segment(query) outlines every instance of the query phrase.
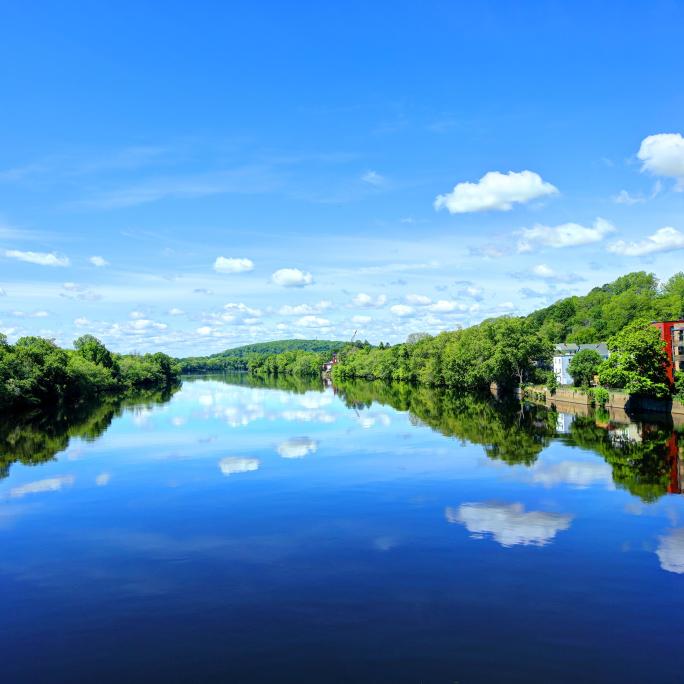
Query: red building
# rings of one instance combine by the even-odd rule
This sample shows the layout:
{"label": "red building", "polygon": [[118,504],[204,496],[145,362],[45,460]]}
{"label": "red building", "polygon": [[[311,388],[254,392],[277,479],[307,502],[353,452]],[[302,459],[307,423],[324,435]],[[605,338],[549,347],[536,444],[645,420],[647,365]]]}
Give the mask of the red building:
{"label": "red building", "polygon": [[661,338],[665,343],[667,353],[669,361],[667,371],[670,381],[674,382],[674,371],[684,371],[684,320],[678,320],[676,321],[671,321],[653,322],[653,325],[658,328],[661,334]]}

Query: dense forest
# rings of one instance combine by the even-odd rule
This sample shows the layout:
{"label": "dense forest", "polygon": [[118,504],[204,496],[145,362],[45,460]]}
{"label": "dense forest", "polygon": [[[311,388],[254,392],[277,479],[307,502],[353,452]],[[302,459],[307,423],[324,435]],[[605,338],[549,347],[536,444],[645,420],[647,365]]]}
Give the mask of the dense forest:
{"label": "dense forest", "polygon": [[188,373],[194,372],[229,371],[245,371],[250,370],[250,360],[254,369],[257,365],[263,368],[274,367],[274,361],[266,362],[267,357],[296,352],[305,352],[324,356],[327,361],[332,354],[340,350],[345,346],[345,342],[328,340],[308,340],[290,339],[250,344],[226,350],[222,352],[208,356],[190,357],[178,359],[182,371]]}
{"label": "dense forest", "polygon": [[525,317],[503,317],[486,320],[476,326],[437,335],[412,335],[406,343],[383,348],[344,349],[339,355],[340,363],[334,368],[334,379],[359,378],[404,381],[469,390],[485,389],[492,381],[503,387],[537,382],[555,385],[550,365],[554,343],[567,341],[580,343],[607,341],[612,353],[610,361],[594,369],[606,387],[623,389],[629,393],[665,397],[673,393],[684,394],[684,380],[679,374],[675,388],[670,386],[664,371],[664,353],[657,331],[649,327],[649,321],[680,318],[684,313],[684,273],[679,273],[661,285],[652,273],[636,272],[622,277],[611,283],[595,288],[585,296],[567,298]]}
{"label": "dense forest", "polygon": [[123,396],[134,391],[147,390],[164,390],[177,384],[180,376],[178,364],[170,357],[162,353],[138,355],[121,355],[112,353],[96,338],[91,335],[84,335],[75,341],[73,350],[59,348],[53,341],[38,337],[22,337],[14,345],[8,344],[6,337],[0,333],[0,407],[27,408],[38,406],[53,408],[58,405],[73,405],[102,396]]}

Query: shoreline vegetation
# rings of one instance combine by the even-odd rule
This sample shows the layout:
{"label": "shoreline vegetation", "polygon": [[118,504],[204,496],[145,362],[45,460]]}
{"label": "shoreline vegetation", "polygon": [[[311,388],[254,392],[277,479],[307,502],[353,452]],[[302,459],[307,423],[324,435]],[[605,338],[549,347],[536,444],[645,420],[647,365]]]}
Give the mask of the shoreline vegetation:
{"label": "shoreline vegetation", "polygon": [[93,335],[83,335],[74,342],[74,349],[62,349],[51,340],[33,336],[20,338],[15,344],[9,344],[5,335],[0,334],[0,408],[4,410],[27,411],[38,409],[53,414],[57,411],[67,410],[99,399],[116,400],[141,392],[167,393],[180,383],[180,366],[173,358],[160,352],[140,355],[119,355],[111,352]]}
{"label": "shoreline vegetation", "polygon": [[367,342],[329,342],[329,349],[320,349],[325,340],[286,340],[282,351],[275,342],[229,350],[213,356],[178,360],[184,372],[227,371],[238,370],[257,375],[298,375],[302,377],[320,375],[322,365],[336,356],[331,376],[335,383],[351,379],[380,380],[474,392],[487,391],[493,383],[503,391],[543,384],[552,394],[558,386],[550,364],[555,344],[566,342],[579,344],[607,342],[611,355],[605,362],[596,352],[580,352],[569,368],[577,387],[590,388],[599,406],[609,390],[619,390],[631,395],[659,399],[684,398],[684,373],[678,373],[671,384],[665,370],[667,358],[657,330],[650,325],[650,321],[679,319],[684,315],[684,273],[677,273],[663,284],[651,273],[635,272],[591,290],[587,295],[568,297],[523,317],[503,316],[486,320],[470,327],[432,335],[425,333],[411,334],[405,343],[371,345]]}

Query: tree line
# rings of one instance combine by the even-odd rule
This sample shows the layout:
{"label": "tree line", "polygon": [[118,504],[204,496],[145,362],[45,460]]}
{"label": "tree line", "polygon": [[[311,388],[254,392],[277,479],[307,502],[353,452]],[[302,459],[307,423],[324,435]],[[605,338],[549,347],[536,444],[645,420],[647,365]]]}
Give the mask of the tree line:
{"label": "tree line", "polygon": [[161,352],[139,355],[122,355],[111,352],[93,335],[83,335],[75,341],[73,350],[60,348],[51,340],[32,336],[22,337],[14,344],[9,344],[5,335],[0,334],[0,407],[25,408],[35,406],[53,406],[59,404],[74,404],[105,395],[124,395],[132,391],[147,390],[161,390],[179,383],[180,368],[173,358]]}

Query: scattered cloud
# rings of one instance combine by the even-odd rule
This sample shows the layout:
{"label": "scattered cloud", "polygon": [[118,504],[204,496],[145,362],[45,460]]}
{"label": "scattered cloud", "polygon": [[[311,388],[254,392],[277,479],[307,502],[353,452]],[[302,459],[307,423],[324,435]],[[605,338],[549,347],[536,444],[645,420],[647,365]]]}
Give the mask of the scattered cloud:
{"label": "scattered cloud", "polygon": [[490,533],[493,539],[503,546],[526,545],[543,546],[547,544],[561,531],[569,529],[572,519],[571,515],[534,511],[526,512],[523,504],[519,503],[466,503],[456,508],[446,508],[445,515],[449,523],[461,523],[476,538],[483,538]]}
{"label": "scattered cloud", "polygon": [[301,459],[308,455],[316,452],[318,448],[318,442],[308,437],[296,437],[284,441],[279,444],[277,448],[277,452],[282,458],[293,459]]}
{"label": "scattered cloud", "polygon": [[352,317],[352,322],[356,324],[363,325],[370,323],[372,321],[372,317],[371,316],[363,315],[356,315]]}
{"label": "scattered cloud", "polygon": [[434,313],[450,313],[467,311],[469,307],[468,306],[452,300],[439,300],[427,308]]}
{"label": "scattered cloud", "polygon": [[110,482],[111,478],[111,474],[106,472],[105,472],[98,475],[95,480],[96,485],[101,487],[106,485]]}
{"label": "scattered cloud", "polygon": [[223,256],[216,257],[213,268],[216,272],[223,273],[239,273],[252,271],[254,269],[254,265],[253,261],[247,258],[227,258]]}
{"label": "scattered cloud", "polygon": [[395,315],[401,317],[408,317],[414,315],[415,311],[413,307],[407,305],[401,304],[397,304],[390,307],[390,312]]}
{"label": "scattered cloud", "polygon": [[278,311],[279,314],[288,316],[293,315],[302,315],[317,314],[329,309],[333,306],[331,301],[327,300],[322,300],[317,303],[313,304],[287,305],[283,305]]}
{"label": "scattered cloud", "polygon": [[101,256],[91,256],[88,261],[93,265],[97,267],[104,267],[110,264],[109,262]]}
{"label": "scattered cloud", "polygon": [[219,460],[219,468],[222,474],[226,476],[230,476],[234,474],[255,471],[259,469],[260,461],[254,458],[231,457],[227,457]]}
{"label": "scattered cloud", "polygon": [[650,194],[647,196],[641,193],[634,195],[625,190],[621,190],[618,194],[612,197],[613,203],[631,206],[639,203],[643,203],[648,200],[653,199],[658,195],[659,195],[662,189],[662,184],[660,180],[657,180],[654,184],[653,188]]}
{"label": "scattered cloud", "polygon": [[628,241],[620,240],[608,246],[608,251],[623,256],[643,256],[660,252],[684,249],[684,234],[673,227],[664,227],[659,229],[653,234],[640,241]]}
{"label": "scattered cloud", "polygon": [[5,257],[14,259],[29,263],[45,266],[60,267],[66,267],[70,265],[70,261],[67,257],[58,255],[54,253],[46,253],[29,251],[9,250],[4,250]]}
{"label": "scattered cloud", "polygon": [[91,289],[85,286],[72,282],[65,282],[62,287],[64,291],[60,292],[60,297],[70,299],[77,299],[85,301],[98,301],[103,297]]}
{"label": "scattered cloud", "polygon": [[63,487],[72,485],[75,480],[74,476],[68,475],[40,480],[27,483],[10,489],[9,496],[12,498],[20,498],[29,494],[34,494],[61,490]]}
{"label": "scattered cloud", "polygon": [[386,183],[386,178],[376,172],[372,170],[368,170],[361,176],[361,180],[366,183],[375,187],[383,187]]}
{"label": "scattered cloud", "polygon": [[322,328],[330,326],[330,321],[324,318],[312,315],[307,315],[300,318],[296,321],[296,325],[301,327],[314,328]]}
{"label": "scattered cloud", "polygon": [[575,223],[562,224],[554,227],[538,224],[530,228],[524,228],[518,233],[520,237],[517,245],[518,253],[529,252],[541,247],[561,248],[579,246],[599,242],[607,235],[615,231],[615,227],[609,222],[601,218],[597,218],[592,226],[588,227]]}
{"label": "scattered cloud", "polygon": [[684,139],[680,133],[672,133],[668,134],[657,134],[646,137],[641,143],[637,156],[642,163],[642,170],[658,176],[671,177],[677,179],[677,190],[684,190]]}
{"label": "scattered cloud", "polygon": [[446,208],[449,213],[455,214],[493,210],[504,211],[511,210],[514,204],[524,204],[534,199],[557,194],[559,189],[544,180],[536,173],[526,170],[521,172],[509,172],[505,174],[496,171],[486,173],[477,183],[467,182],[458,183],[451,192],[437,197],[434,203],[435,210]]}
{"label": "scattered cloud", "polygon": [[541,280],[549,282],[572,283],[579,282],[585,279],[581,276],[572,272],[564,273],[559,273],[545,264],[538,264],[529,271],[514,273],[509,274],[517,279],[532,279]]}
{"label": "scattered cloud", "polygon": [[667,535],[659,537],[659,545],[656,551],[662,569],[677,574],[684,574],[684,528],[674,528]]}
{"label": "scattered cloud", "polygon": [[297,268],[283,268],[276,271],[272,274],[272,281],[273,283],[282,287],[303,287],[312,284],[313,280],[312,274],[308,272],[304,272]]}
{"label": "scattered cloud", "polygon": [[370,308],[376,308],[384,306],[387,301],[387,297],[385,294],[381,294],[374,298],[374,297],[366,293],[362,292],[354,296],[352,300],[353,304],[359,307]]}
{"label": "scattered cloud", "polygon": [[431,298],[424,295],[416,294],[408,294],[405,298],[406,302],[411,305],[420,306],[426,306],[431,304]]}
{"label": "scattered cloud", "polygon": [[168,315],[175,316],[179,316],[184,314],[184,310],[181,309],[177,307],[173,307],[168,311]]}

